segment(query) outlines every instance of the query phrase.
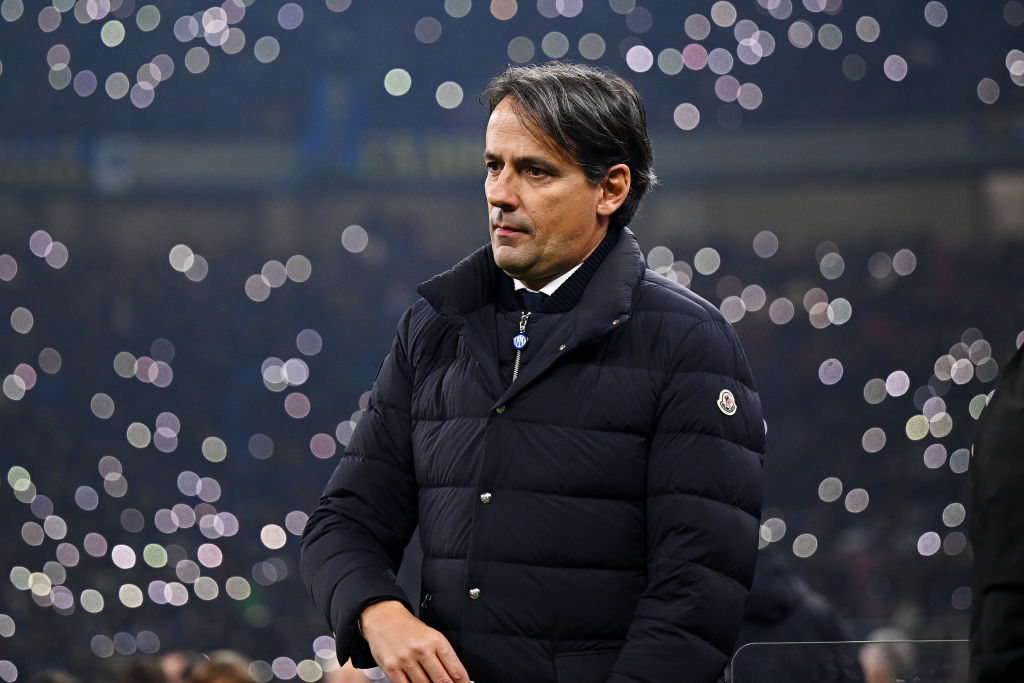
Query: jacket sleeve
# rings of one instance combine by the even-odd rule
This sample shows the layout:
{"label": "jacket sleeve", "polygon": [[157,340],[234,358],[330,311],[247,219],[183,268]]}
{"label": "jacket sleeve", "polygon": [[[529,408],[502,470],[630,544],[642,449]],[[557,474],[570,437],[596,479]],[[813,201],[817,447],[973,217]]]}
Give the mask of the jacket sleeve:
{"label": "jacket sleeve", "polygon": [[309,519],[301,539],[300,573],[315,603],[335,633],[339,662],[351,656],[355,665],[363,668],[375,666],[366,643],[357,630],[357,620],[366,604],[391,598],[410,606],[408,598],[397,583],[396,571],[416,523],[417,488],[412,465],[410,410],[412,375],[406,346],[409,318],[408,311],[400,323],[397,336],[375,379],[367,409],[359,421],[346,450],[325,489],[318,506]]}
{"label": "jacket sleeve", "polygon": [[742,621],[745,598],[752,582],[757,551],[763,480],[764,426],[759,400],[744,352],[730,325],[720,320],[709,320],[694,326],[678,346],[664,383],[647,463],[646,527],[647,580],[624,645],[610,677],[609,682],[712,683],[718,679],[729,658]]}

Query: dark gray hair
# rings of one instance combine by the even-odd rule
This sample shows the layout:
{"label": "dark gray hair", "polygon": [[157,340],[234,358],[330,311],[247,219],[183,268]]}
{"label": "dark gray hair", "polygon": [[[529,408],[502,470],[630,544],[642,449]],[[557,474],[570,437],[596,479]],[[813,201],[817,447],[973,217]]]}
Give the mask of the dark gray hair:
{"label": "dark gray hair", "polygon": [[545,134],[566,154],[578,163],[591,183],[598,184],[611,167],[620,163],[629,166],[631,177],[630,190],[622,206],[610,217],[610,228],[618,229],[628,224],[637,211],[642,199],[657,181],[653,168],[653,153],[646,127],[646,113],[641,97],[632,85],[613,72],[590,66],[555,61],[529,66],[508,66],[504,72],[491,80],[481,96],[490,113],[508,96],[516,101],[515,111],[527,127]]}

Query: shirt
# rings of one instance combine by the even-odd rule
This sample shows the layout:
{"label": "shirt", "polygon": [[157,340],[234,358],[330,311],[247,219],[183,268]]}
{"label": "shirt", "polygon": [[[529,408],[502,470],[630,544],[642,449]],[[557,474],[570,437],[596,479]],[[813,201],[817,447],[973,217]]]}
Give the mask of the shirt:
{"label": "shirt", "polygon": [[515,292],[521,289],[525,289],[529,292],[538,293],[542,293],[550,296],[580,268],[583,264],[582,262],[545,285],[539,290],[533,290],[528,287],[522,282],[517,279],[513,279],[514,288]]}

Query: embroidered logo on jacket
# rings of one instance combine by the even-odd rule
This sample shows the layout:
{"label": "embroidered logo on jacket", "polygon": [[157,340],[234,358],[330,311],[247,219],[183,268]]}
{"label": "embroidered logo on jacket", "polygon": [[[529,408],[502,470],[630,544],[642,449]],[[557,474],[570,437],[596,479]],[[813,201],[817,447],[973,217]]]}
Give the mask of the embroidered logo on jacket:
{"label": "embroidered logo on jacket", "polygon": [[737,405],[734,396],[731,391],[727,389],[724,389],[720,392],[717,404],[720,410],[726,415],[730,416],[736,413],[737,409]]}

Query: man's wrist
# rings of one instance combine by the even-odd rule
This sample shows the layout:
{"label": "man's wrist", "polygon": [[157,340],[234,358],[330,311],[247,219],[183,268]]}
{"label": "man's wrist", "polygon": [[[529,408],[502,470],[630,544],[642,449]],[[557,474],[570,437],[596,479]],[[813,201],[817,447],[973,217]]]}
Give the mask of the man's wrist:
{"label": "man's wrist", "polygon": [[364,620],[368,613],[380,611],[380,608],[389,609],[388,605],[392,603],[400,607],[404,610],[405,608],[401,601],[389,597],[372,600],[365,605],[359,615],[356,621],[357,629],[361,637],[365,639],[364,626]]}

